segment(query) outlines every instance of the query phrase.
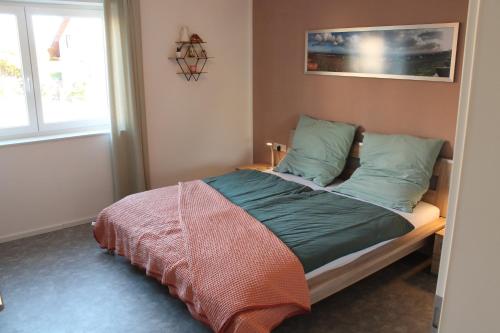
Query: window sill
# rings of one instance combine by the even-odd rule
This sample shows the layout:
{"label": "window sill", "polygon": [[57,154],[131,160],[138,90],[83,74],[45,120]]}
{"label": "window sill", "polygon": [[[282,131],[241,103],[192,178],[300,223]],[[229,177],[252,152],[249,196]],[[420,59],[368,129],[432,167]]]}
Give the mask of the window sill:
{"label": "window sill", "polygon": [[27,137],[22,138],[8,139],[4,140],[0,139],[0,147],[5,146],[9,146],[16,145],[33,143],[51,141],[62,140],[70,138],[84,137],[89,136],[104,135],[110,133],[110,128],[100,128],[102,129],[90,130],[84,130],[71,132],[67,133],[49,134],[37,136]]}

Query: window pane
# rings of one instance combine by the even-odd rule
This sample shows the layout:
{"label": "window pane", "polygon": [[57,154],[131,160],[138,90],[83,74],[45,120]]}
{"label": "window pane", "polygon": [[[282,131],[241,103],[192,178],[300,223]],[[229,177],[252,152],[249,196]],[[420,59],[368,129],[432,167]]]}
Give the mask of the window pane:
{"label": "window pane", "polygon": [[32,15],[38,69],[43,117],[44,124],[74,121],[82,121],[95,120],[104,122],[108,121],[109,117],[107,98],[107,91],[103,23],[101,18],[91,17],[70,17],[46,15]]}
{"label": "window pane", "polygon": [[0,111],[0,129],[28,126],[30,124],[26,98],[23,74],[22,60],[20,48],[17,20],[16,16],[12,14],[0,14]]}

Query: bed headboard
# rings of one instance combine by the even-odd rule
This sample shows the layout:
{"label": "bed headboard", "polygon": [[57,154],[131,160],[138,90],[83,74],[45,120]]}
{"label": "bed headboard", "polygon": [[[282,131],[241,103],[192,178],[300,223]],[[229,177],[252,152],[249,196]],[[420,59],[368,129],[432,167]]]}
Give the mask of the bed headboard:
{"label": "bed headboard", "polygon": [[[438,158],[434,167],[429,189],[424,195],[422,200],[437,206],[440,210],[442,217],[446,217],[448,205],[448,198],[450,182],[450,178],[453,162],[452,160],[442,158]],[[359,140],[355,139],[343,172],[340,177],[342,179],[348,179],[359,166],[359,155],[362,144]],[[278,164],[285,156],[287,152],[281,152],[275,151],[275,160]],[[291,148],[293,136],[295,131],[291,130],[288,142],[288,147]]]}

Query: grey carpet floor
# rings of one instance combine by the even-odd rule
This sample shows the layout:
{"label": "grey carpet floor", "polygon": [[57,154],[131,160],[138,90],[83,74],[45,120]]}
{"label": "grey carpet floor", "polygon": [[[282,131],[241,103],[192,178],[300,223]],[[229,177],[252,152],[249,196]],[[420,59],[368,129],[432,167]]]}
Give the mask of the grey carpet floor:
{"label": "grey carpet floor", "polygon": [[[83,225],[0,245],[0,291],[4,297],[5,310],[0,313],[0,333],[21,332],[37,333],[82,332],[187,332],[191,333],[210,332],[209,328],[193,320],[182,302],[169,296],[167,289],[138,269],[132,266],[124,258],[109,255],[98,247],[92,236],[90,225]],[[273,332],[286,333],[302,332],[363,333],[393,332],[402,333],[429,333],[436,279],[428,271],[429,260],[420,255],[414,254],[313,306],[312,313],[287,320]]]}

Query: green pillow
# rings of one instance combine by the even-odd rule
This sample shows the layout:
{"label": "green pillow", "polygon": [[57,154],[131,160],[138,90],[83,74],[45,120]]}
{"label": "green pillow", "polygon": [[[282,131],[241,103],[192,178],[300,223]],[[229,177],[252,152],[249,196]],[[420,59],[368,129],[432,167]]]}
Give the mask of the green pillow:
{"label": "green pillow", "polygon": [[343,123],[314,119],[303,114],[300,118],[294,135],[291,149],[274,170],[280,172],[291,173],[312,181],[321,186],[325,186],[332,182],[342,171],[349,153],[355,133],[356,127],[352,125]]}
{"label": "green pillow", "polygon": [[412,212],[414,208],[428,189],[435,163],[444,141],[437,139],[426,139],[403,135],[388,135],[365,133],[360,155],[360,166],[353,174],[351,178],[336,188],[335,191],[383,206],[407,212]]}

